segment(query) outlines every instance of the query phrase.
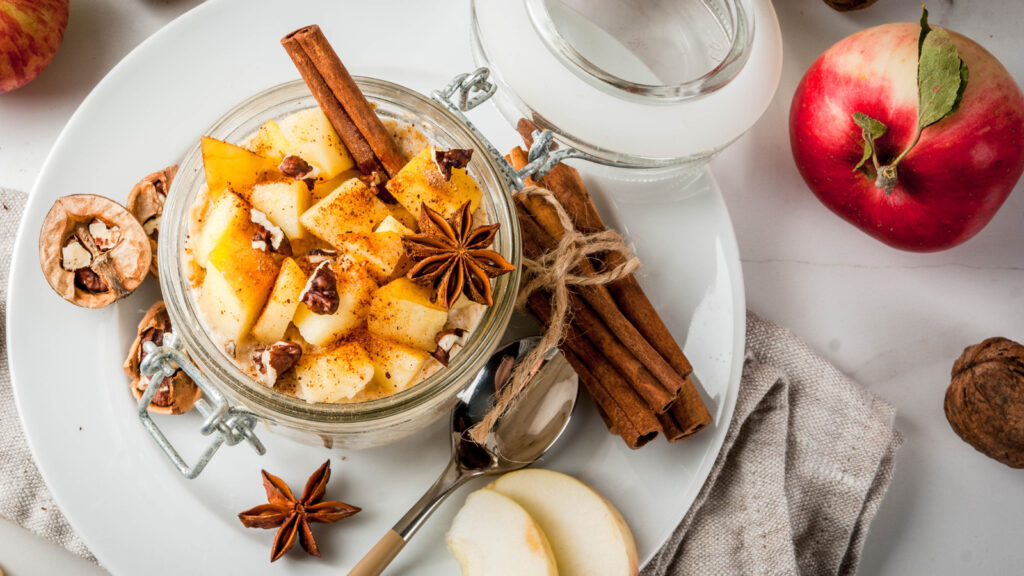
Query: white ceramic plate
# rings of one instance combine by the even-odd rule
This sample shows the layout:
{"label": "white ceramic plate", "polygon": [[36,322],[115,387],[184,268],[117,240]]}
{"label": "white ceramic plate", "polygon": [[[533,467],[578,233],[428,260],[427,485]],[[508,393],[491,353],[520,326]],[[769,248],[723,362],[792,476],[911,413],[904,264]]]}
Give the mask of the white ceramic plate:
{"label": "white ceramic plate", "polygon": [[[16,249],[11,278],[8,335],[12,373],[19,409],[37,462],[62,509],[102,563],[117,574],[280,573],[338,574],[353,565],[435,478],[447,460],[446,422],[439,422],[417,437],[374,451],[341,453],[300,445],[261,431],[269,453],[261,458],[246,446],[223,449],[198,480],[183,480],[139,424],[120,364],[143,311],[158,294],[154,282],[123,302],[99,311],[79,309],[57,298],[38,269],[37,241],[40,222],[56,197],[74,193],[103,194],[123,202],[133,183],[149,172],[177,161],[207,127],[236,103],[264,88],[298,76],[277,40],[305,23],[319,23],[354,73],[381,77],[427,92],[470,68],[468,5],[450,3],[212,0],[176,20],[125,58],[87,98],[58,139],[31,196]],[[628,234],[646,265],[641,279],[691,359],[707,393],[717,424],[678,446],[658,441],[634,453],[607,432],[587,400],[583,401],[565,437],[540,465],[574,474],[597,487],[620,508],[635,532],[643,561],[652,557],[694,500],[720,448],[735,401],[741,367],[745,316],[742,280],[736,245],[728,215],[713,180],[707,175],[668,201],[602,193],[601,182],[593,187],[611,221]],[[272,568],[268,561],[273,532],[243,529],[235,514],[265,500],[258,471],[266,467],[300,490],[306,476],[326,458],[333,458],[334,472],[327,496],[363,506],[364,512],[339,524],[316,529],[324,559],[312,559],[297,549]],[[395,562],[389,574],[449,575],[458,571],[445,549],[442,535],[465,496],[464,490],[451,498]],[[197,433],[198,415],[159,420],[190,460],[206,443]],[[472,116],[503,150],[516,143],[516,136],[491,107],[472,112]]]}

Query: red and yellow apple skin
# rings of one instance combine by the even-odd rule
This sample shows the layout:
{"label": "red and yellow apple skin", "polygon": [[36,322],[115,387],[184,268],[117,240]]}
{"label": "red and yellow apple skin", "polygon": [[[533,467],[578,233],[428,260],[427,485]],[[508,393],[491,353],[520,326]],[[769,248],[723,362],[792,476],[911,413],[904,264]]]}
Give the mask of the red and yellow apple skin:
{"label": "red and yellow apple skin", "polygon": [[0,94],[19,88],[39,75],[52,60],[62,42],[69,15],[69,0],[0,0]]}
{"label": "red and yellow apple skin", "polygon": [[816,196],[836,214],[887,245],[910,251],[927,252],[942,250],[961,244],[979,232],[993,217],[1024,172],[1024,95],[1005,68],[979,44],[955,32],[948,32],[969,70],[969,79],[959,110],[924,130],[920,140],[898,167],[898,183],[890,195],[875,186],[873,179],[854,169],[864,152],[861,130],[853,121],[852,114],[859,111],[886,124],[888,130],[877,142],[880,163],[889,163],[913,142],[917,120],[917,52],[920,27],[915,23],[897,23],[866,29],[831,46],[809,69],[794,94],[790,114],[791,148],[799,171]]}

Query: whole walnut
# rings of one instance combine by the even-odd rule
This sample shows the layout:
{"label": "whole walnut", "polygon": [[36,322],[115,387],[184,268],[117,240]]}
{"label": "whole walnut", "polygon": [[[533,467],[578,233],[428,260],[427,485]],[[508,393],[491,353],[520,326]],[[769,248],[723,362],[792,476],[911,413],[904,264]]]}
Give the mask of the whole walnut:
{"label": "whole walnut", "polygon": [[955,432],[965,441],[986,455],[1014,468],[1024,468],[1024,346],[1008,339],[996,337],[967,348],[953,366],[951,383],[946,393],[944,406],[947,419]]}
{"label": "whole walnut", "polygon": [[826,4],[839,11],[848,11],[860,9],[874,4],[877,0],[824,0]]}

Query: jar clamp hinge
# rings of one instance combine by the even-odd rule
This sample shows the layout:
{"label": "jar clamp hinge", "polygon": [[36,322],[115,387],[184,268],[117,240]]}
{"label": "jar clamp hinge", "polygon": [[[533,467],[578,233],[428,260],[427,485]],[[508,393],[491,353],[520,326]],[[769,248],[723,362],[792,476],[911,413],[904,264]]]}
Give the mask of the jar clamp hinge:
{"label": "jar clamp hinge", "polygon": [[195,408],[204,418],[200,432],[205,436],[214,435],[212,440],[194,465],[188,465],[152,419],[148,408],[159,386],[149,385],[138,402],[138,417],[149,433],[183,476],[191,480],[199,475],[222,444],[235,445],[244,440],[248,441],[260,456],[265,453],[266,449],[253,430],[258,421],[257,416],[249,411],[231,406],[221,392],[215,388],[184,352],[178,335],[171,332],[164,335],[161,347],[149,341],[142,344],[146,354],[140,366],[140,372],[152,382],[162,382],[163,378],[172,376],[180,367],[203,392],[203,397],[196,401]]}
{"label": "jar clamp hinge", "polygon": [[482,67],[469,74],[465,73],[455,76],[444,89],[432,92],[431,97],[459,119],[481,142],[487,151],[495,160],[512,188],[519,191],[524,187],[526,178],[539,178],[545,175],[557,164],[569,158],[578,158],[601,164],[610,164],[605,160],[569,147],[564,147],[553,151],[554,135],[550,130],[534,131],[532,135],[533,141],[528,154],[528,164],[517,171],[466,116],[464,112],[471,110],[491,98],[497,90],[497,85],[489,79],[490,72],[488,68]]}

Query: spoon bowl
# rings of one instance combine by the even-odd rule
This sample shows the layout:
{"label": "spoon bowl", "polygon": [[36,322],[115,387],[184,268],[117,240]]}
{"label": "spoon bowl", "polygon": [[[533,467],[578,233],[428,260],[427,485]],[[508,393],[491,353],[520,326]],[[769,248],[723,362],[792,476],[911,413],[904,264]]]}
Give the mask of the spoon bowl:
{"label": "spoon bowl", "polygon": [[451,457],[447,467],[435,483],[410,510],[369,552],[350,572],[348,576],[377,576],[382,572],[442,501],[457,488],[472,478],[509,472],[526,467],[542,456],[561,437],[571,417],[578,393],[578,382],[571,368],[556,349],[549,350],[525,390],[511,407],[498,420],[481,445],[469,438],[468,431],[485,417],[493,407],[496,389],[506,382],[514,367],[539,344],[539,336],[515,340],[495,352],[467,388],[460,393],[451,418]]}

